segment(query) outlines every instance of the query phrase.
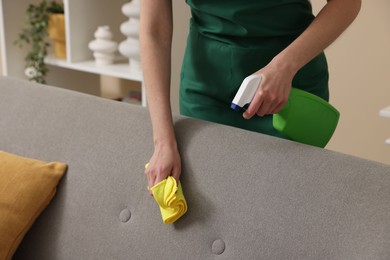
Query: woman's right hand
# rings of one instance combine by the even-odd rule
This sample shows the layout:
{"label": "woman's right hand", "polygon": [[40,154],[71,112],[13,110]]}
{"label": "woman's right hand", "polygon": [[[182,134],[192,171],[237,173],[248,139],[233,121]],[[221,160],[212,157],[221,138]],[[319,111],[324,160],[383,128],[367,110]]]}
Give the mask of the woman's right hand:
{"label": "woman's right hand", "polygon": [[149,189],[150,188],[157,184],[168,177],[168,176],[172,176],[178,183],[180,178],[181,170],[181,160],[179,152],[176,144],[164,143],[166,144],[160,144],[155,146],[154,153],[150,159],[148,167],[145,169],[145,173],[147,180]]}

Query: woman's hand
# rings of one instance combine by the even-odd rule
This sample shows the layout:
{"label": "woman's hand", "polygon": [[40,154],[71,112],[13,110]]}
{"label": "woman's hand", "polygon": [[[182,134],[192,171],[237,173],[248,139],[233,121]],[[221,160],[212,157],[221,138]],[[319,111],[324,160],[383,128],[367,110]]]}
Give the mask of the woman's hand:
{"label": "woman's hand", "polygon": [[269,114],[274,114],[278,112],[286,103],[288,99],[291,89],[292,80],[296,72],[294,69],[288,67],[279,62],[276,59],[272,61],[266,66],[253,74],[261,75],[262,79],[257,91],[253,98],[251,103],[247,110],[243,114],[244,119],[249,119],[255,115],[262,116]]}
{"label": "woman's hand", "polygon": [[150,188],[157,184],[169,176],[171,176],[176,179],[177,182],[179,182],[181,171],[181,162],[180,155],[177,148],[176,144],[170,145],[172,144],[164,144],[160,145],[156,145],[155,148],[154,153],[150,159],[148,167],[145,170],[145,174],[147,178],[148,186]]}
{"label": "woman's hand", "polygon": [[337,39],[337,38],[353,21],[359,12],[361,7],[361,0],[328,0],[326,5],[323,7],[314,20],[306,30],[279,54],[265,67],[254,74],[263,74],[263,79],[258,90],[247,111],[243,114],[244,118],[249,119],[255,114],[262,116],[277,113],[287,101],[291,87],[292,80],[296,72]]}

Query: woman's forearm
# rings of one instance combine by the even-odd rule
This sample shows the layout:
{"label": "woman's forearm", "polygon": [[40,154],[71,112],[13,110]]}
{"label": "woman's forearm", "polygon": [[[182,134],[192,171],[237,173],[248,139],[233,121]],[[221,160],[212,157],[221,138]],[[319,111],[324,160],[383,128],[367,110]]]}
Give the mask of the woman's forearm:
{"label": "woman's forearm", "polygon": [[141,59],[143,66],[143,70],[149,110],[153,128],[153,138],[156,145],[159,145],[160,143],[175,142],[172,119],[170,101],[170,86],[171,64],[171,51],[172,33],[173,29],[172,24],[172,5],[171,0],[159,0],[158,4],[153,0],[143,0],[141,3],[141,28],[140,32],[141,50]]}
{"label": "woman's forearm", "polygon": [[261,116],[278,113],[288,100],[292,81],[296,73],[306,64],[337,39],[337,38],[352,22],[356,17],[360,9],[361,4],[361,0],[329,0],[328,2],[306,30],[281,52],[273,58],[269,64],[255,73],[263,76],[262,82],[248,109],[243,114],[244,118],[249,119],[256,114]]}
{"label": "woman's forearm", "polygon": [[287,70],[291,70],[294,74],[307,63],[337,39],[353,21],[356,17],[360,10],[361,4],[361,0],[329,0],[327,4],[322,9],[311,24],[294,42],[278,55],[274,58],[273,62],[277,63],[280,67],[286,67]]}

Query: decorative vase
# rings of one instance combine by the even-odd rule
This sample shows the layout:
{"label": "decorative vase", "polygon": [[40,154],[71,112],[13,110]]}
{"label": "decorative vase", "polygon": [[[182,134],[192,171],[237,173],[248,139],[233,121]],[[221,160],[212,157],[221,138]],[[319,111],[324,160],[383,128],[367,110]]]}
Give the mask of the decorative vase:
{"label": "decorative vase", "polygon": [[110,27],[105,25],[106,26],[99,26],[95,33],[94,32],[95,39],[89,43],[89,49],[93,51],[93,55],[95,59],[96,65],[108,65],[114,63],[115,52],[117,51],[118,45],[115,41],[112,41],[113,36],[111,32]]}
{"label": "decorative vase", "polygon": [[140,0],[132,0],[131,2],[127,3],[122,6],[122,12],[125,16],[129,17],[128,21],[122,23],[120,27],[120,31],[128,38],[119,44],[119,51],[121,54],[129,59],[130,69],[135,71],[139,71],[141,66],[140,65],[140,56],[139,33],[140,6]]}
{"label": "decorative vase", "polygon": [[55,56],[58,58],[65,59],[66,57],[66,46],[65,25],[65,21],[64,14],[49,14],[48,28],[47,30],[50,38],[53,40],[54,44],[54,48]]}

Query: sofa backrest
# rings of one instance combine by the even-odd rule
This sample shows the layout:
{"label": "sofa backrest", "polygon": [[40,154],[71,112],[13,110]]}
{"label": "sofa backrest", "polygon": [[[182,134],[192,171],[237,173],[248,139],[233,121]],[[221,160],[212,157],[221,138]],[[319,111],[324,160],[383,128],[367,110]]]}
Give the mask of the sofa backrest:
{"label": "sofa backrest", "polygon": [[237,259],[390,259],[390,166],[331,151],[225,126],[179,116],[175,116],[175,128],[182,157],[182,186],[189,208],[187,213],[173,225],[164,225],[157,204],[148,193],[143,167],[153,153],[151,126],[147,109],[53,87],[40,85],[3,77],[0,81],[0,149],[13,153],[46,161],[60,161],[69,164],[68,171],[59,185],[57,194],[26,235],[14,259],[51,259]]}

